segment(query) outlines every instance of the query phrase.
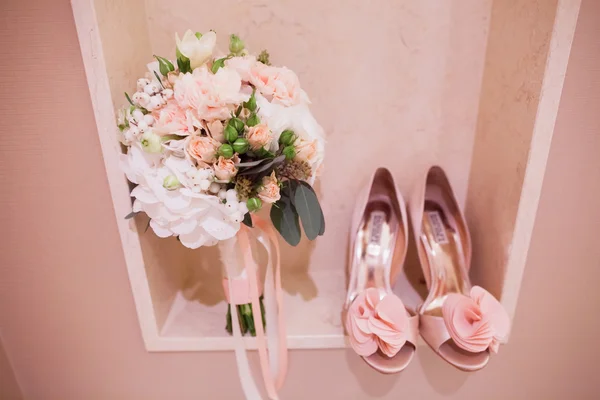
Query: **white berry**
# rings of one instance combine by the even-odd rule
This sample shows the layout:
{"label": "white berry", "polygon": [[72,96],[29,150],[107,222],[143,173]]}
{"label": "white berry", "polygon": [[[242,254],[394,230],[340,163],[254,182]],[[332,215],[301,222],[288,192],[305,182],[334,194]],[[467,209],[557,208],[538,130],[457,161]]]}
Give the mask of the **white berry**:
{"label": "white berry", "polygon": [[150,99],[149,105],[148,109],[153,108],[151,109],[156,109],[160,107],[162,104],[162,102],[160,96],[152,96]]}
{"label": "white berry", "polygon": [[148,104],[150,100],[150,96],[147,94],[143,92],[136,92],[132,97],[132,101],[135,103],[144,107]]}
{"label": "white berry", "polygon": [[149,95],[153,95],[155,92],[153,86],[154,85],[149,84],[144,87],[144,92]]}
{"label": "white berry", "polygon": [[173,97],[173,90],[171,89],[164,89],[162,92],[163,97],[167,98],[165,99],[171,99],[169,98]]}
{"label": "white berry", "polygon": [[202,180],[199,185],[202,190],[205,191],[209,190],[210,186],[211,188],[211,183],[210,181],[205,179],[206,180]]}
{"label": "white berry", "polygon": [[132,112],[132,114],[133,118],[138,122],[142,121],[144,119],[144,115],[142,111],[138,109],[137,109]]}
{"label": "white berry", "polygon": [[216,194],[220,191],[221,187],[221,185],[215,182],[214,182],[210,184],[209,191],[214,194]]}
{"label": "white berry", "polygon": [[201,188],[197,186],[193,186],[195,187],[192,187],[192,191],[196,193],[199,193],[201,190]]}
{"label": "white berry", "polygon": [[244,216],[241,212],[237,211],[230,215],[230,219],[234,222],[236,222],[238,223],[243,221],[244,217]]}
{"label": "white berry", "polygon": [[153,116],[149,114],[147,114],[143,116],[144,123],[145,121],[146,123],[146,124],[150,126],[154,124],[155,120]]}
{"label": "white berry", "polygon": [[226,198],[226,190],[222,189],[218,192],[218,197],[223,200]]}
{"label": "white berry", "polygon": [[210,177],[207,169],[199,169],[201,170],[197,170],[197,176],[201,179],[209,179],[209,177]]}
{"label": "white berry", "polygon": [[144,90],[145,86],[149,84],[151,82],[147,79],[145,78],[141,78],[137,80],[137,90],[140,91]]}
{"label": "white berry", "polygon": [[245,214],[249,211],[247,207],[246,202],[240,202],[238,205],[238,210],[243,214]]}
{"label": "white berry", "polygon": [[229,189],[228,191],[227,189],[226,196],[227,202],[237,202],[237,191],[234,189]]}
{"label": "white berry", "polygon": [[237,201],[233,202],[229,202],[229,200],[225,205],[225,207],[228,213],[232,213],[238,210],[238,203]]}
{"label": "white berry", "polygon": [[137,123],[139,124],[137,125],[140,132],[146,132],[148,129],[149,128],[147,123],[143,120]]}

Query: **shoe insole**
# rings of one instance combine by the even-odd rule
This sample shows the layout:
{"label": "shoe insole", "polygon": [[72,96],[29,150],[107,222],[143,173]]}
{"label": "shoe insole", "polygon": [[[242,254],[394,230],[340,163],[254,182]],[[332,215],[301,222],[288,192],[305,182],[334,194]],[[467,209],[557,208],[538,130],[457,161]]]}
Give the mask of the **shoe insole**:
{"label": "shoe insole", "polygon": [[398,222],[392,210],[391,204],[383,201],[375,201],[368,204],[359,228],[355,244],[353,265],[355,277],[354,287],[349,289],[349,295],[351,300],[361,292],[370,287],[378,288],[382,291],[381,295],[390,291],[390,268],[398,232]]}
{"label": "shoe insole", "polygon": [[449,293],[459,293],[463,294],[468,287],[466,280],[465,260],[460,236],[457,231],[452,216],[447,214],[447,208],[434,201],[426,200],[425,205],[421,237],[424,242],[428,257],[431,278],[430,291],[433,291],[433,300],[428,303],[424,312],[429,315],[442,316],[442,306],[444,301]]}

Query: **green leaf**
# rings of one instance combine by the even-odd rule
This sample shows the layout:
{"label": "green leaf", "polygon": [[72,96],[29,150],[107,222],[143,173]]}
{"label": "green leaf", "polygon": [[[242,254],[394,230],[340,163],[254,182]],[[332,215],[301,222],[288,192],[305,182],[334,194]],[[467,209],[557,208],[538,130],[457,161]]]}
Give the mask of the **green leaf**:
{"label": "green leaf", "polygon": [[285,160],[285,157],[286,156],[282,155],[275,158],[264,164],[256,166],[257,167],[250,168],[239,173],[238,172],[238,176],[257,174],[268,170],[273,168],[277,165],[281,163]]}
{"label": "green leaf", "polygon": [[252,220],[251,215],[249,212],[244,215],[244,218],[242,222],[247,226],[251,228],[253,227],[253,224]]}
{"label": "green leaf", "polygon": [[131,212],[124,217],[124,219],[130,219],[136,216],[136,215],[140,213],[141,212],[135,212],[133,211]]}
{"label": "green leaf", "polygon": [[168,59],[155,55],[154,56],[157,60],[159,64],[159,68],[160,72],[163,76],[167,76],[168,73],[174,71],[174,66]]}
{"label": "green leaf", "polygon": [[268,150],[267,151],[264,147],[254,151],[254,154],[259,157],[268,158],[274,158],[275,156],[276,155],[272,152]]}
{"label": "green leaf", "polygon": [[251,96],[248,101],[243,103],[243,106],[247,109],[252,112],[255,112],[257,107],[256,99],[255,97],[255,93],[256,89],[254,89]]}
{"label": "green leaf", "polygon": [[219,59],[215,60],[214,60],[211,70],[213,74],[216,74],[219,69],[223,67],[224,67],[224,62],[228,59],[227,57]]}
{"label": "green leaf", "polygon": [[191,67],[190,60],[179,51],[179,49],[176,49],[177,63],[180,72],[183,73],[191,72]]}
{"label": "green leaf", "polygon": [[321,221],[322,211],[317,197],[313,190],[295,181],[291,181],[293,194],[293,203],[299,215],[306,235],[309,240],[313,240],[318,236],[321,229]]}
{"label": "green leaf", "polygon": [[196,32],[195,35],[197,38],[198,39],[200,39],[202,37],[202,33],[198,32]]}
{"label": "green leaf", "polygon": [[133,107],[134,105],[134,104],[131,99],[127,92],[124,93],[127,100]]}
{"label": "green leaf", "polygon": [[289,197],[283,195],[282,198],[271,207],[270,215],[273,225],[291,247],[299,244],[301,238],[301,234],[298,215]]}
{"label": "green leaf", "polygon": [[270,65],[269,54],[267,51],[268,50],[263,50],[259,55],[257,59],[257,61],[258,61],[266,65]]}
{"label": "green leaf", "polygon": [[247,119],[246,124],[248,127],[252,127],[257,125],[260,124],[260,119],[257,115],[256,113],[252,113],[252,115]]}
{"label": "green leaf", "polygon": [[259,160],[246,162],[242,162],[235,165],[238,167],[252,167],[260,164],[266,161],[268,161],[268,159],[263,159]]}
{"label": "green leaf", "polygon": [[226,318],[226,331],[230,334],[232,334],[232,321],[231,308],[231,304],[228,304]]}
{"label": "green leaf", "polygon": [[161,78],[159,76],[156,72],[157,71],[153,71],[154,74],[159,83],[164,90],[165,88],[165,87],[162,82]]}

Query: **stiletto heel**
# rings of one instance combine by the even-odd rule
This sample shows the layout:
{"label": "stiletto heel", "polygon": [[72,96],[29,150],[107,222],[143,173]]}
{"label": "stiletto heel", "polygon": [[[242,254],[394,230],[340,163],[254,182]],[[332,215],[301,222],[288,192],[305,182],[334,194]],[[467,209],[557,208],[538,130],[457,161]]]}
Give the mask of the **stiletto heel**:
{"label": "stiletto heel", "polygon": [[380,167],[375,173],[369,185],[357,203],[350,233],[350,275],[348,293],[345,308],[345,323],[351,346],[371,367],[383,373],[396,373],[404,369],[410,362],[414,354],[418,328],[418,317],[413,313],[407,311],[401,299],[392,292],[393,285],[402,270],[407,248],[408,236],[406,207],[389,171]]}
{"label": "stiletto heel", "polygon": [[471,242],[468,227],[456,200],[444,171],[439,167],[431,167],[421,188],[415,193],[417,197],[410,205],[412,223],[419,257],[429,292],[427,297],[419,309],[420,319],[420,333],[426,343],[445,360],[461,370],[474,371],[482,368],[489,362],[489,352],[497,353],[499,344],[506,342],[510,326],[509,317],[501,305],[491,294],[481,287],[471,285],[468,275],[471,259]]}

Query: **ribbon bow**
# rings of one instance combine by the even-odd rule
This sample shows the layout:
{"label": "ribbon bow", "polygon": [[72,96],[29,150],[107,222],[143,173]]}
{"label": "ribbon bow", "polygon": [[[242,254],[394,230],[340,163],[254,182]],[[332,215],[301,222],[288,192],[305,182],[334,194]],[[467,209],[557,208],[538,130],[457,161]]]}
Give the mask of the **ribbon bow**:
{"label": "ribbon bow", "polygon": [[443,318],[447,329],[451,337],[458,347],[470,352],[482,352],[489,348],[490,352],[497,353],[500,345],[506,343],[510,327],[510,318],[500,303],[487,290],[475,285],[470,292],[470,296],[454,293],[448,295],[442,308]]}
{"label": "ribbon bow", "polygon": [[408,317],[403,303],[398,297],[392,294],[386,294],[381,300],[379,292],[376,288],[370,288],[358,295],[349,307],[346,320],[346,325],[348,332],[351,346],[358,355],[365,357],[372,355],[379,349],[388,357],[394,357],[407,341]]}

